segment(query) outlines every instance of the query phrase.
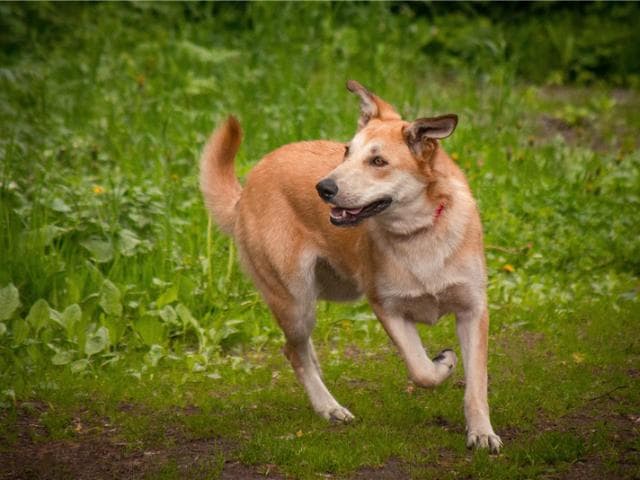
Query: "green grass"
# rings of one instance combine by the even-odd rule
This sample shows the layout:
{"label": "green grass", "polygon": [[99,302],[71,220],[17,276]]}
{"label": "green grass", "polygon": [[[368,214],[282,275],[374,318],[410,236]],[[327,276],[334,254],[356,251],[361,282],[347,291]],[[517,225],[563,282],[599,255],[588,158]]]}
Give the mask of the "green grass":
{"label": "green grass", "polygon": [[[563,12],[517,19],[520,30],[496,14],[476,15],[471,7],[427,7],[339,4],[168,5],[164,4],[90,5],[2,4],[0,93],[0,459],[79,444],[72,462],[56,464],[50,475],[65,478],[69,464],[82,465],[82,452],[94,453],[89,464],[139,465],[132,470],[139,478],[217,478],[224,469],[242,478],[257,472],[304,478],[374,475],[378,468],[412,478],[560,478],[591,473],[597,478],[637,476],[640,343],[636,333],[640,307],[640,176],[638,70],[633,62],[619,63],[638,47],[627,27],[612,28],[619,16],[639,18],[636,5],[587,6],[582,16]],[[497,457],[464,449],[461,371],[434,392],[410,389],[402,363],[366,305],[319,305],[316,339],[330,390],[358,417],[354,426],[331,426],[316,418],[281,352],[282,337],[257,293],[238,268],[232,243],[208,223],[197,186],[197,161],[208,132],[229,113],[237,114],[246,133],[237,162],[241,176],[264,154],[284,143],[310,138],[348,139],[355,131],[358,101],[343,87],[348,78],[357,79],[397,107],[406,118],[451,112],[460,114],[458,130],[444,145],[466,172],[481,209],[486,236],[491,319],[490,398],[494,426],[505,441],[505,452]],[[430,352],[456,345],[453,319],[445,318],[437,327],[421,330]],[[547,34],[530,39],[521,32],[537,32],[544,21]],[[612,50],[619,53],[610,64],[603,61]],[[556,86],[573,79],[581,85]]]}

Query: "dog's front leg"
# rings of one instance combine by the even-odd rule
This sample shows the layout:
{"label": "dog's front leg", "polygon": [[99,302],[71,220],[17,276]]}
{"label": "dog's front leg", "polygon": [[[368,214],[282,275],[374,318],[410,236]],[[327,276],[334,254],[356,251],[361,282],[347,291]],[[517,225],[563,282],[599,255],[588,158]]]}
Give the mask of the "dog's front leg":
{"label": "dog's front leg", "polygon": [[435,387],[441,383],[450,376],[457,362],[457,358],[454,352],[448,349],[438,354],[433,360],[429,359],[423,346],[415,323],[407,320],[400,315],[386,311],[378,305],[374,305],[374,310],[386,331],[396,346],[406,365],[411,380],[418,385],[424,387]]}
{"label": "dog's front leg", "polygon": [[502,445],[500,437],[496,435],[491,425],[487,397],[487,362],[488,340],[488,313],[485,306],[479,313],[473,310],[465,310],[456,314],[457,322],[456,326],[462,352],[465,377],[465,385],[464,407],[467,426],[467,447],[489,448],[492,452],[498,453]]}

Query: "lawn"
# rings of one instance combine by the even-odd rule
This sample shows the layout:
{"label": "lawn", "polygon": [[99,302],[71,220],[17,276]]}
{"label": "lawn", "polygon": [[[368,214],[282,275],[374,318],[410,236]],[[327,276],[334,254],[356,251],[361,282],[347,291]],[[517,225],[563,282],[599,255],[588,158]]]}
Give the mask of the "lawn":
{"label": "lawn", "polygon": [[[519,14],[508,4],[356,4],[339,2],[304,4],[40,4],[0,3],[0,479],[133,478],[454,478],[640,478],[640,181],[640,7],[636,4],[529,5]],[[355,133],[359,102],[344,87],[353,77],[396,106],[405,118],[457,112],[458,130],[442,145],[466,172],[483,217],[489,278],[490,317],[489,394],[493,425],[506,445],[499,455],[465,449],[462,368],[436,390],[422,390],[409,383],[404,366],[367,304],[319,304],[315,340],[329,389],[357,418],[351,425],[332,425],[315,416],[282,351],[283,337],[256,291],[239,268],[233,244],[208,221],[197,184],[199,154],[211,129],[230,113],[238,116],[246,134],[237,160],[241,177],[265,154],[286,142],[322,138],[346,141]],[[420,332],[430,354],[458,346],[452,317]]]}

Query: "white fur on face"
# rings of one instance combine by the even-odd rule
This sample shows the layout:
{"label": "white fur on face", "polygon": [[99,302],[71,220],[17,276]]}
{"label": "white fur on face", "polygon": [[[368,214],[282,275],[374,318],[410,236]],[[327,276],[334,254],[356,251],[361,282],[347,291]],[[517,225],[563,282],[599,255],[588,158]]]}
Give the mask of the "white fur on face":
{"label": "white fur on face", "polygon": [[[336,205],[346,208],[355,208],[362,207],[386,197],[392,198],[392,208],[405,204],[422,195],[426,184],[409,172],[393,166],[393,159],[384,156],[384,143],[377,139],[367,142],[363,134],[359,133],[353,139],[350,144],[350,153],[343,163],[331,172],[329,177],[335,181],[338,187],[338,192],[334,199]],[[383,167],[376,167],[368,164],[368,160],[377,154],[381,154],[391,165]],[[383,178],[378,175],[377,168],[390,169],[390,173]]]}

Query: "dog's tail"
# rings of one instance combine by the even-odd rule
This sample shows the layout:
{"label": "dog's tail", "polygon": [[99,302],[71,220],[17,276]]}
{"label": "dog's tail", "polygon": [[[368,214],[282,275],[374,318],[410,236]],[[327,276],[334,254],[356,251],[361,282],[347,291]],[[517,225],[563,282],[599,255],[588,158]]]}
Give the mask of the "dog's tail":
{"label": "dog's tail", "polygon": [[239,122],[235,117],[229,116],[223,124],[213,132],[202,154],[200,165],[200,188],[204,197],[205,204],[221,230],[229,235],[233,234],[236,217],[236,205],[241,196],[242,188],[235,174],[234,161],[241,142],[242,132]]}

